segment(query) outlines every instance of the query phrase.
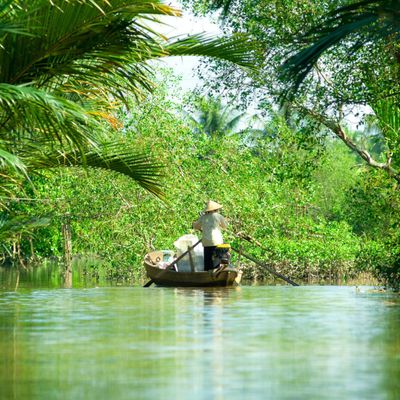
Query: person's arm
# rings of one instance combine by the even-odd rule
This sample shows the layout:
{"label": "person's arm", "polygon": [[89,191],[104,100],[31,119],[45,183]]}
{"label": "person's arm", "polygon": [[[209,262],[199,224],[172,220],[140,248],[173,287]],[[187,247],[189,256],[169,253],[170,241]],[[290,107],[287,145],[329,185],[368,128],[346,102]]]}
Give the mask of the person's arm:
{"label": "person's arm", "polygon": [[192,225],[194,227],[192,228],[200,231],[202,230],[201,218],[197,219],[199,220],[194,221]]}
{"label": "person's arm", "polygon": [[226,219],[221,215],[220,216],[220,223],[219,221],[220,226],[222,229],[226,229],[228,225],[228,223]]}

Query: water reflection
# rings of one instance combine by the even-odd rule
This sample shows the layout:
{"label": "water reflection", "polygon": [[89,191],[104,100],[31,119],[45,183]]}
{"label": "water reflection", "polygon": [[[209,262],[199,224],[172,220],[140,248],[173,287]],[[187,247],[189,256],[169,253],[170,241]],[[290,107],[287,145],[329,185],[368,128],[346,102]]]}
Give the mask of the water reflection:
{"label": "water reflection", "polygon": [[111,284],[104,279],[99,280],[86,274],[84,267],[78,263],[74,264],[73,272],[66,270],[62,265],[54,263],[48,263],[40,266],[29,267],[27,268],[0,267],[0,290],[17,290],[20,288],[71,288],[94,287],[99,285],[104,286],[108,286]]}
{"label": "water reflection", "polygon": [[26,289],[0,291],[0,399],[63,399],[78,398],[115,399],[263,399],[399,399],[400,353],[400,302],[398,297],[341,287],[253,287],[202,289],[160,288],[107,288],[52,290]]}
{"label": "water reflection", "polygon": [[[229,340],[224,320],[226,316],[225,309],[236,302],[240,296],[241,288],[213,288],[201,289],[179,288],[174,290],[175,302],[180,311],[177,315],[176,325],[186,327],[185,335],[178,338],[179,344],[186,339],[185,346],[175,349],[175,354],[179,353],[179,359],[184,358],[185,377],[189,381],[194,393],[203,393],[197,398],[224,399],[227,384],[226,367],[226,357],[229,352],[235,351],[229,344]],[[174,393],[179,398],[183,398],[184,393]]]}

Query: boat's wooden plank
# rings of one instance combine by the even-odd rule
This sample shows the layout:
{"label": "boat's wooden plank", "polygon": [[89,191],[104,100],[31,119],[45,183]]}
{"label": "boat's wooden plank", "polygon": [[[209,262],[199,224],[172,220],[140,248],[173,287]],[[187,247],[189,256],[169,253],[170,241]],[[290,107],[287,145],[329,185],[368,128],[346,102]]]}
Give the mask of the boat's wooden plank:
{"label": "boat's wooden plank", "polygon": [[178,272],[169,270],[161,269],[156,266],[152,265],[148,262],[149,258],[146,256],[144,266],[145,264],[146,271],[149,277],[154,283],[165,286],[230,286],[240,283],[241,274],[235,269],[224,266],[221,268],[213,271],[195,272]]}

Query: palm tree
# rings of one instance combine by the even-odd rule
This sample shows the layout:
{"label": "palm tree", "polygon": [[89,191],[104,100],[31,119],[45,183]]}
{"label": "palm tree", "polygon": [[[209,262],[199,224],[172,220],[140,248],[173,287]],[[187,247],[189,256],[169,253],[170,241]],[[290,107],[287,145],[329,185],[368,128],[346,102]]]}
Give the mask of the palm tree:
{"label": "palm tree", "polygon": [[158,16],[180,16],[179,11],[156,0],[73,0],[69,1],[53,0],[16,0],[3,3],[0,7],[0,85],[0,164],[2,181],[12,182],[16,175],[28,176],[31,168],[78,164],[116,169],[127,174],[156,195],[161,195],[158,168],[145,154],[132,153],[132,148],[127,149],[127,144],[112,140],[111,132],[115,132],[118,124],[114,116],[115,108],[133,95],[139,100],[144,92],[153,90],[152,68],[147,62],[152,59],[176,55],[200,55],[224,58],[245,67],[252,67],[252,57],[244,37],[219,38],[197,35],[169,40],[150,27],[150,23],[159,23]]}
{"label": "palm tree", "polygon": [[[297,90],[322,55],[336,45],[347,45],[349,55],[367,45],[383,45],[392,52],[393,65],[397,74],[400,57],[399,47],[400,21],[400,0],[364,0],[336,9],[331,12],[313,29],[301,39],[307,46],[288,59],[283,67],[283,79],[290,83],[290,89],[281,97],[284,101],[288,98],[292,99]],[[348,136],[338,124],[325,118],[323,123],[335,133],[350,149],[354,151],[372,167],[384,170],[398,182],[400,182],[398,155],[400,128],[400,118],[399,97],[394,87],[398,79],[394,77],[392,86],[389,90],[381,85],[382,90],[374,100],[370,100],[369,104],[374,112],[378,130],[383,139],[379,141],[380,150],[387,149],[385,156],[385,162],[377,162],[368,151],[359,147],[357,143]]]}
{"label": "palm tree", "polygon": [[239,112],[237,108],[223,104],[220,98],[207,97],[200,99],[197,103],[197,110],[194,115],[187,114],[189,120],[194,126],[195,132],[203,133],[212,138],[226,136],[235,133],[239,123],[246,113],[242,112]]}
{"label": "palm tree", "polygon": [[[154,88],[152,66],[147,62],[153,59],[177,55],[195,55],[217,57],[233,62],[246,68],[252,68],[254,63],[248,40],[244,37],[216,38],[202,34],[169,39],[157,32],[155,26],[160,26],[159,16],[180,16],[180,11],[157,0],[6,0],[0,3],[0,206],[4,209],[3,199],[13,195],[16,186],[27,180],[35,170],[46,168],[78,166],[104,168],[125,174],[156,196],[163,197],[160,179],[162,168],[151,156],[137,151],[133,143],[128,143],[119,132],[120,123],[116,118],[118,108],[132,97],[139,101],[144,94]],[[19,231],[34,229],[35,224],[21,217],[18,224]],[[13,236],[10,222],[3,226],[3,236],[7,228]],[[22,228],[25,220],[30,229]],[[10,216],[7,221],[16,221]]]}
{"label": "palm tree", "polygon": [[[287,60],[283,67],[285,80],[293,84],[290,94],[294,94],[318,60],[327,50],[351,37],[353,45],[351,50],[355,51],[368,43],[375,43],[383,39],[390,43],[398,43],[400,31],[400,0],[364,0],[337,9],[331,12],[313,29],[300,39],[307,46]],[[395,57],[400,61],[398,52]]]}

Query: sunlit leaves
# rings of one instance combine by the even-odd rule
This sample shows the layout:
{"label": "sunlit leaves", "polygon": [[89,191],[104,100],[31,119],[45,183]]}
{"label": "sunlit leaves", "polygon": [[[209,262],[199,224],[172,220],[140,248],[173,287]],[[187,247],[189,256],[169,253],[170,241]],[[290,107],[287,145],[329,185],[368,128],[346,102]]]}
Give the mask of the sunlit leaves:
{"label": "sunlit leaves", "polygon": [[30,166],[35,169],[48,169],[58,167],[79,167],[83,165],[92,168],[99,168],[114,171],[133,179],[141,186],[151,193],[163,199],[164,195],[161,184],[162,172],[162,165],[148,154],[138,151],[132,144],[125,140],[115,140],[104,142],[82,154],[76,151],[60,151],[46,152],[41,155],[37,154],[31,161]]}
{"label": "sunlit leaves", "polygon": [[[3,157],[3,168],[11,164],[11,157],[6,154],[14,155],[13,165],[22,172],[22,164],[16,164],[17,159],[29,160],[30,169],[34,167],[33,157],[43,158],[38,146],[42,146],[42,153],[68,154],[68,162],[64,164],[101,166],[128,175],[154,194],[161,195],[158,183],[158,163],[128,146],[130,154],[120,146],[111,149],[113,131],[121,126],[115,116],[122,103],[126,105],[131,97],[142,99],[144,94],[154,89],[152,66],[147,61],[158,58],[177,55],[195,55],[217,57],[235,62],[248,68],[254,68],[254,57],[249,40],[243,36],[235,36],[231,38],[216,38],[202,34],[169,40],[157,31],[160,26],[158,18],[164,16],[180,16],[180,11],[157,0],[116,0],[111,2],[92,0],[59,1],[37,0],[2,3],[0,14],[5,25],[0,26],[0,134],[7,144]],[[110,128],[108,146],[98,140],[98,131],[103,131],[108,123]],[[117,148],[122,152],[119,160],[116,152]]]}
{"label": "sunlit leaves", "polygon": [[380,129],[388,144],[389,148],[393,151],[398,151],[399,146],[400,142],[400,109],[398,105],[398,101],[394,97],[390,97],[378,101],[373,105],[373,109],[377,119],[377,123]]}

